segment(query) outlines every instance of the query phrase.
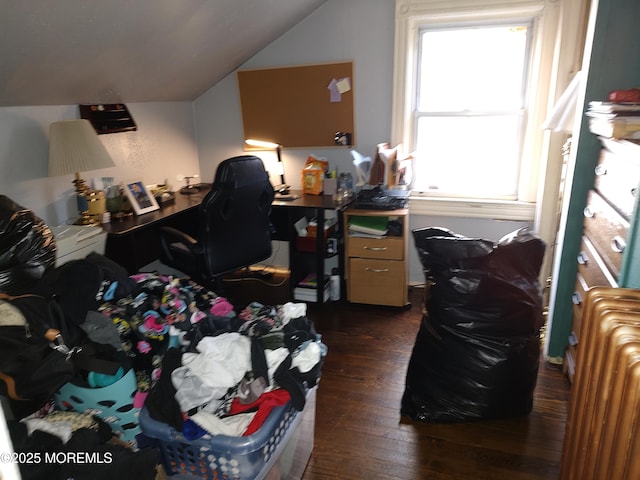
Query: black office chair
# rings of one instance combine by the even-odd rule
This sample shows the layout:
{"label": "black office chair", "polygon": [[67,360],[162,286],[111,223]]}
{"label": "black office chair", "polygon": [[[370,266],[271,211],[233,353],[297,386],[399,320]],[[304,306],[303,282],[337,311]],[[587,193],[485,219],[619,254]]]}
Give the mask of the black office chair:
{"label": "black office chair", "polygon": [[231,158],[224,161],[218,166],[211,190],[205,197],[199,208],[199,231],[197,239],[181,231],[171,227],[161,227],[162,262],[182,272],[219,294],[222,290],[222,275],[252,265],[269,257],[272,253],[270,223],[271,204],[274,197],[274,191],[261,159],[255,156],[245,155]]}

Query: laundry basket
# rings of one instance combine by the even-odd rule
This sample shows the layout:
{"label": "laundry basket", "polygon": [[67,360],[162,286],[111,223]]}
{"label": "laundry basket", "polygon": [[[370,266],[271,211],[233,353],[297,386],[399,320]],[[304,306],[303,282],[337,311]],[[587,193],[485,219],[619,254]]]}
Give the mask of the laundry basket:
{"label": "laundry basket", "polygon": [[137,391],[137,384],[134,370],[130,369],[125,375],[113,384],[99,388],[93,388],[83,387],[70,382],[62,386],[54,396],[56,406],[62,410],[94,414],[110,425],[114,433],[118,434],[123,441],[134,441],[136,436],[140,431],[138,417],[141,410],[133,406],[133,399]]}
{"label": "laundry basket", "polygon": [[[291,402],[273,409],[260,428],[253,434],[246,436],[210,435],[194,440],[188,440],[179,432],[168,425],[153,419],[144,407],[140,415],[140,423],[144,436],[157,440],[165,470],[174,478],[194,480],[200,479],[207,480],[227,479],[240,480],[251,480],[271,478],[269,472],[274,468],[284,472],[289,471],[287,478],[296,478],[302,473],[313,448],[313,441],[315,417],[316,387],[307,391],[306,405],[302,413],[295,410]],[[291,449],[288,454],[296,459],[293,463],[298,465],[278,465],[285,449]]]}

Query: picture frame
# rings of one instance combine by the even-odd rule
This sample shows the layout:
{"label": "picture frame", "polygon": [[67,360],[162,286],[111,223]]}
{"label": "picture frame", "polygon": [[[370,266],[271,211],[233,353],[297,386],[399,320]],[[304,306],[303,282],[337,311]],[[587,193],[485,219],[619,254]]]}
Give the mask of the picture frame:
{"label": "picture frame", "polygon": [[125,193],[136,215],[140,215],[154,211],[159,209],[159,206],[155,198],[148,190],[141,179],[132,179],[126,181],[124,187]]}

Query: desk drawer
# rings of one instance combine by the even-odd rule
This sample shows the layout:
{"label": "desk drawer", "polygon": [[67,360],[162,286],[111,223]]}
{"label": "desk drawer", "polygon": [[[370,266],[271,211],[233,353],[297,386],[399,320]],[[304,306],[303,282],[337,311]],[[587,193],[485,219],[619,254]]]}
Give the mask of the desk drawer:
{"label": "desk drawer", "polygon": [[404,261],[394,261],[370,259],[349,258],[349,270],[350,274],[348,296],[351,302],[383,305],[404,306],[406,302],[406,265]]}
{"label": "desk drawer", "polygon": [[348,249],[346,253],[347,257],[353,257],[377,259],[404,260],[404,241],[402,237],[367,238],[351,236],[348,242]]}
{"label": "desk drawer", "polygon": [[623,253],[626,246],[627,232],[629,228],[629,223],[619,214],[599,195],[594,191],[590,191],[584,213],[584,221],[585,233],[593,245],[607,267],[615,278],[619,277]]}

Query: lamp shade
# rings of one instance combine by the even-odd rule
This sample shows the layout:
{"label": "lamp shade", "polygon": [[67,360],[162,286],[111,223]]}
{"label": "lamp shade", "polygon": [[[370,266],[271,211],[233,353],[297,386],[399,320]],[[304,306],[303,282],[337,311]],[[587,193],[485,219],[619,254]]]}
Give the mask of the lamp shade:
{"label": "lamp shade", "polygon": [[287,191],[289,187],[286,185],[284,173],[284,165],[282,161],[281,154],[282,147],[280,144],[269,141],[260,140],[256,139],[246,139],[245,143],[250,146],[257,149],[275,149],[277,154],[278,165],[277,172],[281,179],[281,186],[283,191]]}
{"label": "lamp shade", "polygon": [[54,122],[50,126],[48,175],[53,176],[58,176],[116,166],[91,124],[87,119]]}

